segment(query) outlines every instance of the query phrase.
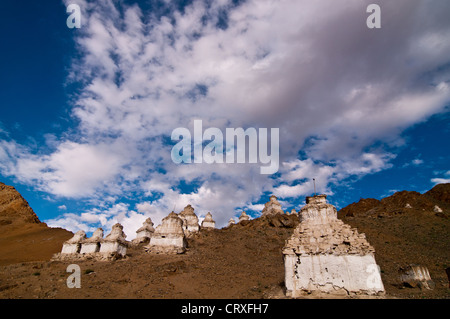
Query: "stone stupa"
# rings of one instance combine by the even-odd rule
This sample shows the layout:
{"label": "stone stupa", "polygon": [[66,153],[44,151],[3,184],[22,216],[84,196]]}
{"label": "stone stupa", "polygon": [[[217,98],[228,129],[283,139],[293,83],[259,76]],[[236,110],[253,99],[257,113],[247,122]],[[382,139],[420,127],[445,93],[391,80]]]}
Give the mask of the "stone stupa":
{"label": "stone stupa", "polygon": [[287,240],[283,250],[285,265],[285,280],[287,296],[296,297],[311,293],[342,294],[348,295],[357,294],[377,295],[385,293],[379,270],[374,257],[374,249],[367,241],[364,234],[359,234],[357,230],[345,224],[337,218],[337,212],[334,206],[326,203],[326,194],[306,198],[306,205],[299,212],[300,223],[296,228],[291,238]]}
{"label": "stone stupa", "polygon": [[157,227],[150,240],[150,244],[146,247],[149,252],[162,253],[177,254],[184,253],[186,249],[187,243],[184,231],[183,230],[183,221],[176,213],[172,212],[167,216],[163,219],[161,225],[157,226]]}
{"label": "stone stupa", "polygon": [[269,216],[277,214],[284,214],[284,212],[281,205],[278,201],[276,196],[275,195],[271,195],[273,196],[270,196],[269,202],[265,203],[265,206],[262,211],[261,216]]}
{"label": "stone stupa", "polygon": [[182,219],[183,223],[183,229],[185,233],[186,236],[189,237],[199,231],[199,221],[197,216],[194,212],[194,208],[189,204],[178,214],[178,217]]}
{"label": "stone stupa", "polygon": [[209,212],[208,212],[205,217],[203,221],[202,222],[201,227],[205,229],[215,229],[215,222],[212,217],[212,214]]}

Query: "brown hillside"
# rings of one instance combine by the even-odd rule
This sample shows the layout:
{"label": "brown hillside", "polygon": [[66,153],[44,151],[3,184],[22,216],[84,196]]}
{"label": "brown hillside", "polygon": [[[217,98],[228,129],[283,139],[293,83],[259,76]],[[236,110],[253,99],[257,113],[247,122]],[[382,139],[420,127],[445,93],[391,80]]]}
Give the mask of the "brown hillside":
{"label": "brown hillside", "polygon": [[[365,200],[349,205],[338,212],[338,217],[360,231],[366,234],[368,241],[375,247],[375,256],[382,272],[382,277],[387,293],[392,296],[414,298],[450,298],[448,278],[444,270],[450,266],[450,210],[448,204],[438,199],[443,199],[439,196],[431,197],[429,192],[422,194],[415,192],[402,191],[383,199],[377,203],[376,200]],[[398,270],[408,264],[419,264],[427,267],[433,280],[437,283],[434,291],[421,291],[417,289],[403,289],[399,281]],[[450,184],[445,184],[434,189],[432,193],[444,194],[449,188]],[[435,204],[444,211],[440,213],[434,211]]]}
{"label": "brown hillside", "polygon": [[370,198],[366,199],[362,199],[358,202],[357,203],[353,203],[343,208],[339,211],[340,215],[341,216],[345,216],[352,217],[356,215],[363,214],[380,205],[380,201],[376,199]]}
{"label": "brown hillside", "polygon": [[0,183],[0,265],[4,265],[14,263],[27,261],[48,260],[55,253],[60,251],[64,241],[72,237],[72,233],[60,228],[49,228],[45,223],[41,223],[37,216],[27,202],[17,191],[14,187]]}
{"label": "brown hillside", "polygon": [[436,200],[450,204],[450,183],[445,183],[447,184],[439,184],[432,188],[432,189],[425,193],[425,195],[429,196],[435,199]]}

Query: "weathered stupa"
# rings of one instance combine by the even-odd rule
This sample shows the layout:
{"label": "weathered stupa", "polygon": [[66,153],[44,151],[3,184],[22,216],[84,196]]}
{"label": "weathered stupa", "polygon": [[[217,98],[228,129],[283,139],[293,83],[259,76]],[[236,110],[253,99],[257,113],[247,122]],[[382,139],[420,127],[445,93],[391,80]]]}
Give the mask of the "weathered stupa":
{"label": "weathered stupa", "polygon": [[71,238],[65,242],[64,241],[61,253],[62,254],[76,254],[80,253],[81,249],[81,244],[86,238],[86,233],[82,230],[80,230]]}
{"label": "weathered stupa", "polygon": [[227,227],[232,227],[230,226],[235,225],[235,222],[234,218],[230,218],[230,220],[228,222]]}
{"label": "weathered stupa", "polygon": [[208,212],[205,217],[203,221],[202,222],[201,227],[205,229],[215,229],[215,222],[212,217],[212,214],[209,212]]}
{"label": "weathered stupa", "polygon": [[125,240],[126,236],[123,232],[123,226],[117,223],[113,226],[110,234],[103,239],[103,229],[99,228],[93,233],[92,237],[88,238],[86,237],[86,233],[82,230],[78,231],[73,237],[64,243],[61,253],[54,254],[51,260],[58,260],[62,261],[73,260],[82,260],[93,259],[101,261],[102,260],[115,260],[125,257],[127,252],[128,242]]}
{"label": "weathered stupa", "polygon": [[125,238],[127,237],[123,231],[123,226],[117,222],[112,228],[110,234],[105,237],[101,242],[100,248],[99,252],[104,255],[111,254],[116,254],[121,256],[125,256],[127,251],[128,243]]}
{"label": "weathered stupa", "polygon": [[270,198],[269,202],[265,203],[265,206],[262,211],[261,216],[269,216],[281,213],[282,214],[284,214],[284,212],[281,205],[278,201],[276,196],[274,195],[273,194]]}
{"label": "weathered stupa", "polygon": [[102,228],[97,228],[97,230],[93,233],[92,237],[86,239],[82,241],[81,251],[80,252],[81,254],[85,254],[96,253],[100,251],[101,242],[103,239],[104,232]]}
{"label": "weathered stupa", "polygon": [[189,204],[184,209],[184,210],[180,212],[178,216],[182,219],[183,223],[183,229],[187,237],[191,236],[193,234],[198,232],[199,230],[199,221],[197,216],[194,212],[194,208]]}
{"label": "weathered stupa", "polygon": [[349,294],[367,294],[374,295],[384,293],[384,289],[379,270],[374,257],[374,249],[367,241],[364,234],[359,234],[356,229],[350,227],[337,218],[337,212],[334,206],[326,203],[326,195],[319,195],[306,198],[306,205],[301,209],[299,214],[300,222],[290,239],[286,241],[283,251],[285,264],[285,282],[288,296],[295,297],[310,293]]}
{"label": "weathered stupa", "polygon": [[161,225],[157,226],[157,227],[150,240],[150,242],[147,248],[150,252],[163,253],[184,253],[186,249],[187,244],[184,231],[183,230],[183,221],[176,213],[172,212],[168,216],[163,219]]}
{"label": "weathered stupa", "polygon": [[244,210],[239,217],[239,219],[238,223],[240,223],[240,222],[249,220],[250,218],[246,213]]}
{"label": "weathered stupa", "polygon": [[135,245],[143,243],[148,243],[150,240],[155,230],[153,226],[154,224],[151,219],[152,218],[147,218],[144,222],[142,227],[141,227],[136,231],[137,237],[131,242]]}

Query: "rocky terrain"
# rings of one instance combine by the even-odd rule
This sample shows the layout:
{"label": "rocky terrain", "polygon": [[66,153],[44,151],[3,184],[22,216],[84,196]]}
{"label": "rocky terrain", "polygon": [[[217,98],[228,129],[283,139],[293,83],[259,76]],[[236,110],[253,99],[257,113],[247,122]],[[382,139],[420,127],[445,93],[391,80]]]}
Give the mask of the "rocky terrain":
{"label": "rocky terrain", "polygon": [[[171,255],[146,253],[142,246],[130,248],[125,259],[109,262],[88,260],[75,262],[81,267],[81,289],[69,289],[66,284],[68,262],[50,261],[52,255],[61,251],[62,243],[74,235],[62,229],[52,229],[40,221],[22,197],[11,187],[0,183],[0,298],[284,298],[284,267],[282,249],[298,223],[297,215],[276,214],[265,216],[220,229],[202,230],[188,239],[187,251],[183,254]],[[449,283],[445,272],[450,259],[449,223],[450,207],[449,196],[450,184],[441,184],[424,194],[413,192],[400,192],[381,200],[363,199],[346,207],[338,212],[339,218],[366,235],[368,241],[375,249],[375,258],[380,267],[387,298],[450,298]],[[436,286],[433,290],[403,287],[399,280],[398,269],[409,264],[419,264],[427,267]]]}

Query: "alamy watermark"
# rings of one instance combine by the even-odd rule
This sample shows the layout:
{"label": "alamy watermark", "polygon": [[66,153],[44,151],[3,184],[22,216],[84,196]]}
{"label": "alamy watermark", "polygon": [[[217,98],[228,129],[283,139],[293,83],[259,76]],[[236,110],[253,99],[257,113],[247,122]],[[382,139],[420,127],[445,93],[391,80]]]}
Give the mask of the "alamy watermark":
{"label": "alamy watermark", "polygon": [[71,273],[73,274],[69,275],[66,281],[67,287],[72,289],[73,288],[81,288],[81,269],[79,265],[75,264],[71,264],[66,268],[66,272]]}
{"label": "alamy watermark", "polygon": [[[180,141],[172,148],[171,155],[172,161],[177,164],[184,163],[205,163],[209,164],[216,163],[247,163],[254,164],[259,163],[267,166],[260,166],[260,174],[273,174],[277,172],[279,167],[279,128],[270,128],[270,138],[268,137],[268,128],[248,128],[245,130],[242,128],[226,128],[225,135],[219,128],[213,127],[207,128],[203,133],[203,125],[202,120],[194,120],[194,131],[192,135],[188,128],[179,127],[173,130],[171,137],[172,141]],[[204,143],[210,141],[205,146]],[[226,140],[224,143],[224,135]]]}
{"label": "alamy watermark", "polygon": [[81,9],[79,5],[77,4],[69,4],[66,9],[66,12],[71,14],[67,17],[66,23],[67,27],[71,29],[76,28],[81,28]]}
{"label": "alamy watermark", "polygon": [[379,5],[377,4],[371,4],[367,7],[366,11],[367,13],[371,13],[368,17],[366,21],[366,24],[369,29],[377,29],[381,28],[381,9]]}

